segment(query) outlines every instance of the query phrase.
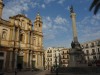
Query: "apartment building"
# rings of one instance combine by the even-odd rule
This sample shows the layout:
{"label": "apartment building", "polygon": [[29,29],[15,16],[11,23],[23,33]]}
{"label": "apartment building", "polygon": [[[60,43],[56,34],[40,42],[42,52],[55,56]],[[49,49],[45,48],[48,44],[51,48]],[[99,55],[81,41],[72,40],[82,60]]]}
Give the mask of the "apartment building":
{"label": "apartment building", "polygon": [[100,39],[97,39],[92,41],[88,41],[86,42],[81,44],[82,47],[85,54],[85,59],[86,57],[87,62],[92,62],[96,60],[100,60]]}
{"label": "apartment building", "polygon": [[49,47],[49,49],[48,47],[46,51],[45,49],[45,65],[46,69],[51,69],[52,66],[58,66],[63,67],[67,67],[69,59],[69,55],[68,52],[69,54],[69,49],[68,48],[60,47]]}

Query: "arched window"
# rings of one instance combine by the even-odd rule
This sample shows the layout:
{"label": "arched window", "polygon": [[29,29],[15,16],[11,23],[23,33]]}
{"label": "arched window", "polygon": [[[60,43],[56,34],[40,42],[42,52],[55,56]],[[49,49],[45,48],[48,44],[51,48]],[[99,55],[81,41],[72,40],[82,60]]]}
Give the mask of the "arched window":
{"label": "arched window", "polygon": [[6,39],[7,35],[6,31],[3,31],[2,34],[2,39],[6,40],[7,38]]}
{"label": "arched window", "polygon": [[24,35],[22,34],[20,34],[20,41],[23,42],[24,42]]}
{"label": "arched window", "polygon": [[41,25],[39,23],[39,27],[41,27]]}

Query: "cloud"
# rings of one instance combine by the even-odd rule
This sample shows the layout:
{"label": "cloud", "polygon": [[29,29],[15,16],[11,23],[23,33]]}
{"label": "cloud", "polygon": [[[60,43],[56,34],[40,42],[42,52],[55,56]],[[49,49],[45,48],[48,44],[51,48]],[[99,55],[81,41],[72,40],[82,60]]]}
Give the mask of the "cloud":
{"label": "cloud", "polygon": [[62,4],[66,1],[64,0],[59,0],[58,3],[60,4]]}
{"label": "cloud", "polygon": [[90,16],[85,17],[84,19],[79,22],[77,22],[78,30],[78,31],[80,34],[79,33],[80,36],[81,41],[82,40],[86,40],[84,41],[95,39],[100,38],[100,22],[99,24],[100,18],[100,14],[95,15],[90,17]]}
{"label": "cloud", "polygon": [[54,21],[56,24],[66,24],[67,22],[67,20],[66,19],[59,16],[57,16]]}
{"label": "cloud", "polygon": [[67,20],[64,18],[60,16],[56,16],[54,19],[52,16],[52,18],[49,16],[45,16],[47,17],[43,17],[43,30],[45,39],[49,40],[50,39],[55,39],[58,35],[59,37],[59,31],[63,32],[67,32],[68,28],[67,29],[67,25],[69,25]]}
{"label": "cloud", "polygon": [[45,0],[43,1],[47,4],[52,2],[56,0]]}
{"label": "cloud", "polygon": [[41,7],[44,8],[45,8],[45,4],[42,4]]}
{"label": "cloud", "polygon": [[3,10],[3,18],[6,19],[7,19],[11,16],[13,16],[17,14],[22,13],[22,11],[28,11],[30,6],[32,6],[34,8],[39,4],[37,2],[33,2],[33,0],[11,0],[7,2],[6,1],[5,6]]}

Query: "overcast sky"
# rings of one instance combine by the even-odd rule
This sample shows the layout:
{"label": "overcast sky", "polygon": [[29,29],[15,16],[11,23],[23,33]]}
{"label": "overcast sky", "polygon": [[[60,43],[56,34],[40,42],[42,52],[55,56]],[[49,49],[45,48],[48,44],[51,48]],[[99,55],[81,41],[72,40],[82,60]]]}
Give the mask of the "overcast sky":
{"label": "overcast sky", "polygon": [[70,44],[72,40],[72,24],[69,11],[69,7],[72,5],[73,5],[75,13],[76,13],[76,17],[77,29],[79,42],[82,43],[88,41],[94,40],[100,38],[100,11],[96,16],[92,14],[94,13],[89,11],[89,7],[92,1],[93,0],[4,0],[5,6],[3,12],[3,18],[6,19],[8,19],[10,15],[11,16],[18,14],[23,13],[34,22],[34,20],[38,11],[39,11],[42,18],[43,24],[43,29],[44,39],[43,43],[45,48],[50,47],[70,47]]}

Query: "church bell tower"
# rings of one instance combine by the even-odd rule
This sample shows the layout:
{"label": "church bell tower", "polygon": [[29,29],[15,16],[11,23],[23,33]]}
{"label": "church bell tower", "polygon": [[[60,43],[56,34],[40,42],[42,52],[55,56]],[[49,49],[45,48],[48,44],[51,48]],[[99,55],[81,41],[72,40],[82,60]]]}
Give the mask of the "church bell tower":
{"label": "church bell tower", "polygon": [[36,18],[34,22],[34,30],[40,32],[42,32],[42,23],[43,23],[40,15],[38,11]]}
{"label": "church bell tower", "polygon": [[37,60],[36,61],[36,68],[43,69],[43,38],[42,25],[43,24],[42,19],[39,13],[40,12],[38,12],[34,22],[34,35],[33,33],[34,37],[34,51],[36,54],[37,59],[36,57]]}

